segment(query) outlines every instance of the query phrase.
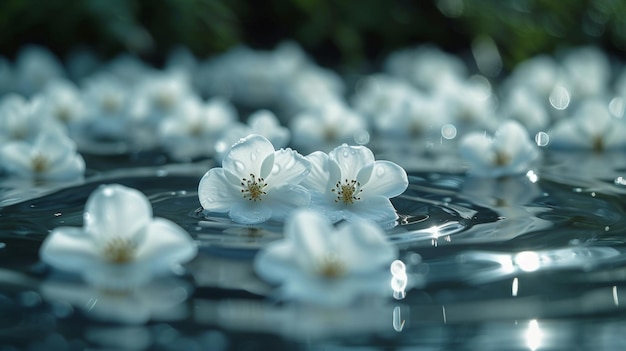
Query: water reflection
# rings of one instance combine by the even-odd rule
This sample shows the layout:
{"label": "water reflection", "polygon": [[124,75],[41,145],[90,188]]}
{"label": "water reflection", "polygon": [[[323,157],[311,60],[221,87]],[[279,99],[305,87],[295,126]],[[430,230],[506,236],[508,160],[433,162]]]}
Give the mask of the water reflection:
{"label": "water reflection", "polygon": [[142,324],[152,320],[180,320],[186,318],[188,313],[187,306],[182,303],[190,296],[191,288],[189,284],[177,278],[163,278],[154,280],[147,284],[125,291],[109,291],[90,286],[68,277],[60,276],[56,277],[52,276],[40,284],[40,291],[45,300],[56,303],[61,302],[70,304],[80,309],[88,316],[98,320],[128,324]]}

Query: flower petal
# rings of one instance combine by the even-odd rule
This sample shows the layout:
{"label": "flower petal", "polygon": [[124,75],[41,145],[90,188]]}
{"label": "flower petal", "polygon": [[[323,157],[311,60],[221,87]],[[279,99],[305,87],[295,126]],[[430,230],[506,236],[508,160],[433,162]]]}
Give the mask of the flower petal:
{"label": "flower petal", "polygon": [[91,267],[101,259],[100,254],[93,242],[92,237],[80,228],[70,227],[58,227],[49,234],[43,243],[39,251],[41,260],[46,263],[58,269],[73,272],[80,272]]}
{"label": "flower petal", "polygon": [[256,224],[264,222],[270,219],[272,215],[272,209],[259,201],[260,202],[247,201],[242,199],[241,201],[236,201],[232,203],[229,215],[232,220],[238,223],[247,224]]}
{"label": "flower petal", "polygon": [[267,157],[275,151],[273,146],[270,141],[261,135],[251,134],[234,144],[224,157],[222,164],[223,168],[240,178],[249,177],[250,173],[260,177],[262,163]]}
{"label": "flower petal", "polygon": [[289,219],[285,225],[285,234],[287,239],[292,241],[295,250],[294,257],[300,268],[305,271],[314,271],[319,263],[319,260],[324,257],[329,253],[334,252],[330,238],[335,234],[335,230],[329,220],[319,212],[305,209],[295,212]]}
{"label": "flower petal", "polygon": [[65,156],[66,158],[57,164],[53,164],[51,168],[45,173],[45,178],[51,180],[67,180],[78,179],[82,177],[85,171],[85,162],[83,158],[80,154],[75,153],[73,154],[69,154]]}
{"label": "flower petal", "polygon": [[254,271],[264,280],[271,283],[280,283],[292,279],[301,274],[299,270],[293,268],[293,260],[297,252],[293,246],[292,241],[282,240],[270,243],[256,255],[254,262]]}
{"label": "flower petal", "polygon": [[30,178],[34,177],[31,158],[32,148],[29,144],[22,142],[11,142],[0,148],[0,152],[1,168],[5,169],[9,173],[20,176]]}
{"label": "flower petal", "polygon": [[[389,161],[375,161],[373,164],[369,181],[362,185],[363,193],[369,195],[382,195],[388,197],[394,197],[403,193],[408,188],[408,179],[406,171],[401,166]],[[362,172],[366,171],[370,167],[364,167]],[[360,172],[358,177],[361,176],[361,172]]]}
{"label": "flower petal", "polygon": [[269,188],[287,185],[296,185],[306,178],[310,171],[311,167],[310,163],[306,158],[295,151],[290,149],[280,149],[274,153],[274,160],[273,167],[270,174],[266,179]]}
{"label": "flower petal", "polygon": [[310,172],[301,183],[301,185],[308,189],[321,193],[325,193],[329,190],[328,185],[330,177],[328,162],[328,156],[325,152],[317,151],[306,156],[306,159],[309,160],[310,166]]}
{"label": "flower petal", "polygon": [[356,178],[357,173],[365,166],[375,161],[374,155],[370,149],[364,146],[349,146],[345,144],[336,148],[329,153],[329,158],[336,161],[341,170],[342,178],[351,180]]}
{"label": "flower petal", "polygon": [[492,168],[492,162],[495,156],[495,154],[492,148],[492,141],[482,133],[476,132],[469,132],[461,141],[459,147],[459,151],[461,155],[472,167],[472,172],[478,172]]}
{"label": "flower petal", "polygon": [[288,185],[277,188],[271,189],[264,200],[266,206],[271,207],[272,211],[272,218],[282,220],[288,217],[288,216],[294,209],[309,206],[311,202],[311,195],[307,189],[299,185]]}
{"label": "flower petal", "polygon": [[160,218],[155,218],[147,227],[145,240],[136,253],[135,259],[155,274],[159,274],[168,270],[172,267],[190,260],[196,256],[197,250],[195,243],[189,235],[183,228],[168,220]]}
{"label": "flower petal", "polygon": [[340,226],[336,234],[341,240],[342,256],[349,272],[359,274],[365,274],[374,272],[384,267],[397,257],[398,252],[397,248],[387,241],[383,231],[380,227],[367,220],[361,220],[350,223],[346,223]]}
{"label": "flower petal", "polygon": [[[398,217],[395,209],[388,198],[384,196],[376,195],[358,201],[345,209],[344,214],[344,218],[349,221],[354,222],[358,222],[364,219],[370,220],[382,225],[386,226],[395,221]],[[396,226],[394,222],[392,226]]]}
{"label": "flower petal", "polygon": [[237,189],[226,179],[226,175],[228,172],[221,168],[211,168],[200,180],[198,188],[198,195],[200,203],[204,209],[215,212],[227,212],[230,210],[231,204],[237,197]]}
{"label": "flower petal", "polygon": [[117,184],[113,184],[100,187],[91,194],[87,201],[84,214],[85,226],[85,231],[97,238],[102,238],[102,240],[107,240],[111,237],[132,237],[139,234],[144,227],[152,221],[152,208],[150,203],[143,193],[135,189],[122,186]]}

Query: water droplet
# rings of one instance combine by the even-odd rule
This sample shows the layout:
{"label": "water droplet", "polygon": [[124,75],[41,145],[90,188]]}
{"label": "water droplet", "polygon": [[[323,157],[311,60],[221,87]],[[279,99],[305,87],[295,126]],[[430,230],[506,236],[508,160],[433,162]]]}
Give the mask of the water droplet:
{"label": "water droplet", "polygon": [[549,135],[545,132],[538,132],[535,137],[535,141],[538,146],[542,147],[548,145],[549,141]]}
{"label": "water droplet", "polygon": [[7,247],[6,246],[6,244],[1,242],[0,243],[0,249]]}
{"label": "water droplet", "polygon": [[581,193],[582,192],[582,188],[576,187],[578,188],[573,188],[573,191],[577,193]]}
{"label": "water droplet", "polygon": [[451,124],[445,124],[441,129],[441,134],[444,138],[449,140],[454,139],[457,135],[457,130],[455,126]]}
{"label": "water droplet", "polygon": [[257,159],[258,158],[257,153],[251,153],[250,156],[251,161],[255,162]]}
{"label": "water droplet", "polygon": [[244,171],[245,169],[245,164],[244,166],[243,162],[239,161],[235,161],[235,168],[239,171]]}
{"label": "water droplet", "polygon": [[604,230],[608,232],[610,230],[610,226],[605,226]]}
{"label": "water droplet", "polygon": [[561,86],[556,86],[549,96],[549,101],[552,106],[553,107],[558,110],[564,110],[569,106],[570,102],[570,93],[565,87]]}
{"label": "water droplet", "polygon": [[383,177],[385,173],[385,169],[384,168],[379,166],[380,167],[377,167],[376,171],[376,175],[379,177]]}
{"label": "water droplet", "polygon": [[347,158],[349,157],[349,153],[346,149],[343,153],[343,157]]}
{"label": "water droplet", "polygon": [[212,198],[208,197],[207,196],[206,201],[212,203],[216,201]]}
{"label": "water droplet", "polygon": [[281,172],[282,168],[279,164],[274,164],[272,171],[272,174],[276,174],[280,172]]}
{"label": "water droplet", "polygon": [[356,143],[357,144],[361,145],[365,145],[369,143],[370,139],[370,134],[365,130],[359,130],[354,133],[354,139]]}
{"label": "water droplet", "polygon": [[617,186],[618,185],[626,186],[626,179],[624,177],[620,176],[614,180],[614,182]]}

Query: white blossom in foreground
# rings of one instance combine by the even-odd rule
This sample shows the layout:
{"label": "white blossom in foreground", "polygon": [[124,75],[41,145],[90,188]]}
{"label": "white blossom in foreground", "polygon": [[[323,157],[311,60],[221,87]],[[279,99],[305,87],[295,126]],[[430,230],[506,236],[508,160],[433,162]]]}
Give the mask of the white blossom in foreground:
{"label": "white blossom in foreground", "polygon": [[472,132],[464,136],[460,143],[460,154],[469,165],[471,174],[476,176],[485,177],[499,177],[526,173],[529,169],[531,164],[539,155],[537,147],[530,139],[525,128],[516,121],[507,121],[498,129],[493,138],[481,132]]}
{"label": "white blossom in foreground", "polygon": [[270,218],[282,220],[296,207],[306,206],[310,205],[310,196],[307,190],[300,184],[310,171],[310,162],[300,154],[290,149],[275,150],[271,142],[262,136],[254,134],[242,139],[230,148],[223,159],[221,168],[212,168],[200,180],[198,191],[199,199],[202,206],[206,211],[228,213],[233,221],[245,224],[254,224],[266,221]]}
{"label": "white blossom in foreground", "polygon": [[32,142],[19,141],[7,143],[0,147],[0,168],[4,169],[9,175],[27,179],[56,181],[81,179],[85,171],[85,163],[83,158],[76,150],[76,144],[67,136],[60,131],[41,132]]}
{"label": "white blossom in foreground", "polygon": [[309,210],[299,210],[290,217],[285,226],[285,239],[271,243],[261,250],[257,255],[254,262],[255,271],[263,279],[271,283],[280,284],[279,297],[284,299],[307,303],[336,306],[349,304],[364,296],[392,294],[389,272],[390,263],[397,257],[397,249],[386,238],[382,229],[376,225],[366,220],[349,223],[342,223],[338,228],[334,228],[331,222],[320,213]]}
{"label": "white blossom in foreground", "polygon": [[40,257],[42,261],[58,269],[79,274],[89,283],[102,289],[114,291],[126,291],[149,282],[154,277],[168,272],[174,267],[192,259],[196,255],[197,249],[191,237],[181,228],[171,221],[160,218],[153,218],[152,208],[147,198],[137,190],[118,185],[107,185],[99,188],[92,193],[86,203],[83,228],[69,227],[59,227],[53,230],[43,243],[40,250]]}
{"label": "white blossom in foreground", "polygon": [[332,150],[329,154],[317,151],[307,156],[311,163],[311,172],[302,184],[311,191],[312,207],[321,211],[334,223],[343,219],[350,221],[359,221],[364,218],[385,225],[392,224],[398,217],[395,209],[389,199],[403,193],[408,186],[408,178],[405,170],[395,163],[388,161],[376,161],[371,150],[364,146],[349,146],[344,144]]}

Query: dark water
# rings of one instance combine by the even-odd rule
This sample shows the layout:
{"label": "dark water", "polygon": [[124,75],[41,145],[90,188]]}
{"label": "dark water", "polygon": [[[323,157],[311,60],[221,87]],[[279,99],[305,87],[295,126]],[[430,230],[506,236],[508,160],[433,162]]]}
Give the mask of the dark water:
{"label": "dark water", "polygon": [[[86,348],[184,350],[270,349],[343,350],[617,350],[626,347],[624,308],[626,304],[626,220],[625,213],[626,165],[624,155],[545,153],[543,163],[527,175],[496,180],[471,178],[446,166],[415,161],[424,167],[408,167],[411,181],[406,194],[392,200],[401,216],[398,226],[387,231],[390,239],[400,247],[412,287],[403,299],[364,302],[357,308],[321,309],[275,302],[271,288],[253,275],[251,261],[260,246],[282,237],[281,223],[269,223],[255,228],[233,225],[225,216],[205,217],[198,212],[197,185],[201,175],[213,165],[208,161],[175,166],[154,155],[142,156],[143,165],[131,156],[109,162],[94,156],[86,160],[92,166],[86,181],[79,184],[19,187],[7,180],[2,186],[4,191],[0,213],[0,350],[77,350]],[[58,226],[81,226],[83,207],[89,194],[99,185],[117,183],[142,190],[152,202],[155,216],[167,218],[181,225],[196,239],[200,249],[199,256],[174,277],[159,279],[140,291],[122,295],[90,290],[79,279],[54,272],[38,261],[38,248],[49,231]]]}

